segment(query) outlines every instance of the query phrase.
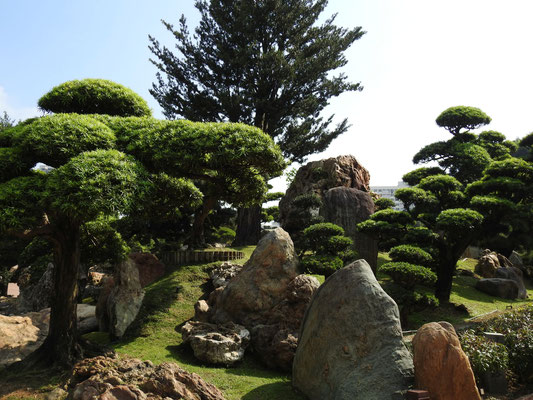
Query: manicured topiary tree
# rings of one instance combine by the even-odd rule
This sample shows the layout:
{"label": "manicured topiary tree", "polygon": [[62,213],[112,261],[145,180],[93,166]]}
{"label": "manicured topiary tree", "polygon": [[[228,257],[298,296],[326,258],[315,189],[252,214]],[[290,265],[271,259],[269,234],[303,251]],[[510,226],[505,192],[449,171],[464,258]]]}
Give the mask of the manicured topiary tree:
{"label": "manicured topiary tree", "polygon": [[151,111],[144,99],[130,89],[111,81],[100,79],[85,79],[83,80],[75,80],[66,82],[55,87],[49,92],[39,99],[38,106],[44,111],[58,113],[101,114],[120,116],[151,116]]}
{"label": "manicured topiary tree", "polygon": [[[97,111],[112,112],[122,116],[65,114],[56,114],[26,121],[0,133],[0,226],[0,233],[26,238],[41,236],[53,243],[54,285],[49,333],[43,345],[29,360],[52,360],[63,365],[70,365],[82,354],[76,330],[76,313],[77,281],[80,258],[80,243],[81,227],[104,217],[126,216],[134,210],[149,213],[154,210],[164,211],[183,203],[198,205],[201,195],[196,187],[182,177],[190,177],[213,184],[209,190],[223,184],[227,191],[222,194],[214,192],[224,199],[241,194],[244,203],[248,196],[262,197],[266,186],[261,174],[264,167],[269,171],[282,170],[284,163],[280,152],[269,137],[258,130],[241,124],[203,124],[184,121],[159,121],[149,117],[131,117],[130,93],[126,90],[109,92],[106,85],[98,98],[102,106]],[[162,182],[170,188],[165,197],[169,204],[151,200]],[[75,108],[69,100],[61,101],[61,96],[69,97],[68,85],[63,85],[61,91],[55,91],[52,97],[60,104],[68,104]],[[37,162],[43,162],[53,168],[47,173],[32,169]],[[118,106],[110,107],[120,93],[125,93]],[[87,103],[80,99],[78,103],[81,112],[95,112],[82,107]],[[79,84],[75,83],[72,96],[80,96]],[[93,89],[92,81],[80,81]],[[203,194],[204,199],[214,195],[212,191]],[[231,173],[230,164],[236,170]],[[171,177],[163,178],[165,172]]]}
{"label": "manicured topiary tree", "polygon": [[354,253],[348,249],[353,245],[353,241],[348,237],[344,236],[344,229],[337,225],[330,223],[319,223],[310,226],[303,230],[303,235],[305,243],[305,250],[310,251],[311,255],[304,255],[301,262],[302,268],[305,272],[324,275],[326,278],[339,269],[343,267],[346,261],[352,261],[355,257]]}
{"label": "manicured topiary tree", "polygon": [[532,231],[533,221],[533,163],[522,159],[514,158],[509,158],[494,162],[485,170],[483,178],[469,185],[466,190],[467,194],[471,197],[471,207],[482,213],[485,217],[482,232],[483,243],[507,256],[516,248],[527,250],[533,247]]}

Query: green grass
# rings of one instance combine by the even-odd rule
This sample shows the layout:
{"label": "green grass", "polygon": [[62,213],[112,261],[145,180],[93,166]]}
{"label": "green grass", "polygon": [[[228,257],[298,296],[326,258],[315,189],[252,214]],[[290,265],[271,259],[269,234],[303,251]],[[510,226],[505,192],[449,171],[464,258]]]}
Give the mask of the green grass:
{"label": "green grass", "polygon": [[[412,327],[416,328],[427,322],[436,321],[447,321],[455,325],[463,325],[473,318],[495,311],[504,311],[510,307],[515,308],[533,303],[533,284],[529,281],[525,281],[526,288],[528,293],[528,299],[509,300],[491,296],[475,289],[476,278],[468,276],[458,275],[453,278],[452,291],[450,298],[451,305],[443,306],[433,310],[425,310],[417,313],[413,313],[410,317],[410,323]],[[473,271],[477,262],[475,259],[464,259],[457,262],[458,269],[463,269]],[[455,309],[454,305],[464,305],[468,311],[467,313],[461,312]]]}

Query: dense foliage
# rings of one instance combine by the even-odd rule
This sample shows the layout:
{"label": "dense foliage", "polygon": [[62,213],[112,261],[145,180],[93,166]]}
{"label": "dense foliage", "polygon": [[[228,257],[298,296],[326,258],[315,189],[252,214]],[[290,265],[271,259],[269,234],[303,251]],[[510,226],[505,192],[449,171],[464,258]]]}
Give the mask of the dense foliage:
{"label": "dense foliage", "polygon": [[66,82],[55,87],[50,91],[39,99],[38,105],[42,110],[55,113],[103,114],[121,116],[150,116],[151,112],[145,100],[130,89],[111,81],[100,79],[85,79],[83,80],[75,80]]}
{"label": "dense foliage", "polygon": [[[491,320],[484,322],[474,330],[467,331],[460,337],[462,346],[469,358],[477,378],[479,378],[479,374],[485,372],[496,372],[501,369],[511,372],[522,382],[533,382],[533,306],[529,305],[524,308],[505,313]],[[504,344],[500,345],[490,342],[483,336],[483,332],[496,332],[504,335]]]}
{"label": "dense foliage", "polygon": [[337,225],[330,223],[320,223],[309,226],[303,230],[303,256],[301,262],[301,266],[304,271],[310,273],[323,275],[327,277],[346,264],[356,258],[354,252],[349,248],[353,246],[353,241],[348,237],[344,236],[344,229]]}

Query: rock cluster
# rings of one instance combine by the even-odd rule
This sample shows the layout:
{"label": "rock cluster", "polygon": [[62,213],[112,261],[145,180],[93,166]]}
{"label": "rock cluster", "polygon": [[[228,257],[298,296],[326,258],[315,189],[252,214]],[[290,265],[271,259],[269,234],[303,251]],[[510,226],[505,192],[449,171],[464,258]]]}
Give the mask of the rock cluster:
{"label": "rock cluster", "polygon": [[429,391],[431,399],[440,400],[452,399],[457,400],[481,400],[469,361],[461,346],[456,333],[452,325],[446,322],[433,322],[424,325],[418,330],[413,340],[415,379],[417,388]]}
{"label": "rock cluster", "polygon": [[341,400],[369,400],[389,398],[403,398],[402,393],[407,390],[413,375],[413,364],[409,353],[403,342],[398,306],[381,288],[368,264],[363,260],[359,260],[331,275],[317,292],[310,303],[301,326],[299,342],[292,369],[293,385],[312,400],[334,399]]}
{"label": "rock cluster", "polygon": [[518,298],[523,299],[528,297],[523,278],[523,273],[521,269],[514,266],[509,259],[500,254],[488,250],[484,250],[475,267],[475,272],[484,278],[475,283],[477,289],[490,295],[507,299],[514,299]]}
{"label": "rock cluster", "polygon": [[298,269],[298,261],[291,238],[283,229],[277,228],[263,237],[249,260],[238,274],[212,292],[207,301],[201,300],[195,305],[195,314],[198,320],[207,321],[217,325],[221,325],[231,322],[242,325],[251,332],[251,347],[268,366],[290,371],[297,344],[299,327],[308,303],[320,284],[314,277],[300,275]]}
{"label": "rock cluster", "polygon": [[206,382],[198,375],[186,371],[174,363],[165,363],[155,366],[149,361],[143,361],[136,359],[117,359],[102,356],[83,360],[74,367],[70,381],[69,399],[76,400],[96,399],[101,400],[148,400],[178,399],[197,400],[224,400],[222,392],[213,385]]}

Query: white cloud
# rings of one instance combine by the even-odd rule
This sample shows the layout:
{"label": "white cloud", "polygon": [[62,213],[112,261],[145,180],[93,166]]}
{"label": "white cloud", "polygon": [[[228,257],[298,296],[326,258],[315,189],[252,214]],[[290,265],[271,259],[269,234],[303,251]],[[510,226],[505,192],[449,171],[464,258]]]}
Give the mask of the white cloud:
{"label": "white cloud", "polygon": [[5,110],[11,119],[20,120],[24,120],[28,118],[40,116],[41,114],[37,107],[18,107],[11,105],[9,97],[7,93],[4,88],[0,85],[0,112],[2,115]]}

